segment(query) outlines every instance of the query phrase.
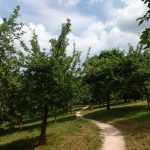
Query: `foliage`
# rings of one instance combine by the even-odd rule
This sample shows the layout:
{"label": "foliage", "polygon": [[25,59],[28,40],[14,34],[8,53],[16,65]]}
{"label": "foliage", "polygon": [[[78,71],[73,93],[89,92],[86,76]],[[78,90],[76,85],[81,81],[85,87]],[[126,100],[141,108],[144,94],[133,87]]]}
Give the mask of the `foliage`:
{"label": "foliage", "polygon": [[85,79],[86,83],[90,84],[91,87],[94,95],[96,94],[97,96],[96,98],[102,99],[103,101],[107,103],[107,107],[108,111],[110,109],[109,102],[110,98],[110,94],[117,89],[118,89],[119,84],[122,82],[119,70],[121,63],[122,60],[124,56],[123,52],[117,49],[112,49],[114,50],[107,51],[103,51],[97,56],[90,58],[86,61],[84,65]]}
{"label": "foliage", "polygon": [[0,72],[0,115],[0,123],[4,123],[2,121],[13,122],[13,119],[15,119],[17,114],[16,113],[15,108],[16,110],[16,98],[18,94],[17,92],[20,90],[21,86],[20,79],[21,81],[20,74],[20,69],[22,62],[22,53],[15,48],[15,42],[20,40],[20,38],[23,33],[21,29],[23,25],[22,23],[17,23],[17,18],[19,15],[19,11],[20,7],[18,6],[17,6],[12,14],[9,18],[4,18],[2,24],[0,24]]}
{"label": "foliage", "polygon": [[[60,36],[56,39],[50,39],[50,45],[51,45],[50,49],[45,52],[41,49],[38,41],[38,37],[33,30],[33,35],[30,41],[31,48],[27,47],[25,42],[20,37],[25,33],[22,30],[23,23],[17,23],[17,18],[19,15],[19,6],[17,6],[12,14],[9,18],[4,18],[3,22],[0,26],[0,62],[1,60],[0,69],[0,84],[1,86],[0,91],[1,95],[0,100],[0,120],[1,124],[8,123],[12,127],[18,123],[22,126],[23,115],[42,115],[42,119],[40,140],[40,144],[44,144],[45,142],[46,125],[47,125],[48,110],[53,111],[56,113],[57,109],[62,109],[68,111],[69,108],[72,108],[73,104],[79,96],[79,87],[80,83],[78,79],[80,74],[80,53],[76,51],[75,45],[74,47],[73,54],[70,56],[67,55],[67,51],[68,41],[67,36],[71,30],[71,23],[69,19],[63,24]],[[14,44],[18,41],[21,45],[21,48],[16,48]]]}
{"label": "foliage", "polygon": [[[147,27],[142,33],[140,36],[140,44],[144,46],[144,49],[149,48],[150,48],[150,27]],[[138,18],[137,20],[139,20],[139,25],[140,25],[145,21],[149,21],[150,17],[150,1],[148,0],[141,0],[145,3],[143,4],[146,4],[148,9],[146,13],[143,17]]]}
{"label": "foliage", "polygon": [[101,51],[99,55],[88,58],[84,64],[84,76],[85,84],[88,84],[90,88],[90,92],[92,93],[92,99],[95,99],[99,104],[103,103],[104,105],[106,102],[107,110],[111,109],[110,108],[110,100],[113,98],[120,99],[124,99],[125,103],[129,99],[137,100],[146,97],[149,107],[149,101],[150,97],[149,96],[150,92],[149,90],[150,68],[150,64],[149,60],[150,56],[149,50],[143,50],[141,46],[137,46],[136,50],[130,45],[129,44],[129,49],[127,53],[123,51],[117,49]]}

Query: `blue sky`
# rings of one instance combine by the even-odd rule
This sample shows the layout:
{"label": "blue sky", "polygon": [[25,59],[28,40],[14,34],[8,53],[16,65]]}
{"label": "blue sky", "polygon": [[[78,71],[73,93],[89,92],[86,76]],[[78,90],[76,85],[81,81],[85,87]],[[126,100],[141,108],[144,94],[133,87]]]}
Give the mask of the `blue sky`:
{"label": "blue sky", "polygon": [[[77,48],[85,55],[89,47],[92,47],[91,54],[96,54],[103,49],[107,49],[117,47],[124,49],[126,49],[129,42],[130,44],[136,45],[139,39],[139,35],[145,26],[150,25],[150,21],[140,27],[139,28],[138,23],[135,19],[141,16],[146,12],[146,7],[141,0],[10,0],[0,0],[0,18],[7,17],[11,13],[13,9],[16,5],[20,5],[21,9],[19,21],[22,21],[30,24],[31,28],[35,29],[39,37],[40,45],[44,48],[48,48],[49,44],[48,42],[50,38],[57,37],[61,29],[61,25],[67,18],[71,19],[72,25],[72,33],[68,37],[70,40],[70,44],[68,48],[68,53],[71,53],[73,43],[76,43]],[[24,40],[27,41],[30,39],[31,35],[30,31],[25,26],[24,30],[28,33],[24,36]]]}

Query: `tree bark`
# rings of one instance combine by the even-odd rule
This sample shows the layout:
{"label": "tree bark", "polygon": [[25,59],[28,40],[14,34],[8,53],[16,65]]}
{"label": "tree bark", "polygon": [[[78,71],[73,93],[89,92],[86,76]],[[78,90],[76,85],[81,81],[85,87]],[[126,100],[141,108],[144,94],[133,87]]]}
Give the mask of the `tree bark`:
{"label": "tree bark", "polygon": [[19,120],[20,129],[24,128],[23,127],[23,122],[22,124],[23,120],[23,113],[21,113]]}
{"label": "tree bark", "polygon": [[144,90],[147,101],[147,105],[150,110],[150,97],[145,86],[144,85]]}
{"label": "tree bark", "polygon": [[124,102],[125,103],[127,103],[127,99],[125,97]]}
{"label": "tree bark", "polygon": [[43,114],[42,119],[41,128],[41,132],[39,138],[39,145],[45,145],[46,143],[46,129],[47,125],[48,111],[48,107],[46,106],[45,105]]}
{"label": "tree bark", "polygon": [[68,113],[68,105],[66,101],[65,104],[65,113]]}
{"label": "tree bark", "polygon": [[54,111],[55,123],[56,125],[57,119],[56,110],[56,106],[54,106]]}
{"label": "tree bark", "polygon": [[150,100],[147,101],[148,107],[150,110]]}
{"label": "tree bark", "polygon": [[110,91],[108,91],[106,95],[107,107],[107,111],[111,110],[110,109]]}

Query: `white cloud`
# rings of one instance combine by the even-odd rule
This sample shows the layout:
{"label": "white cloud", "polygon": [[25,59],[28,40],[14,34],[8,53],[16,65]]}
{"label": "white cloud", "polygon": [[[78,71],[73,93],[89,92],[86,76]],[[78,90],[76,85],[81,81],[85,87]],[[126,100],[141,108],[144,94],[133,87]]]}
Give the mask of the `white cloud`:
{"label": "white cloud", "polygon": [[[71,44],[75,42],[78,50],[82,51],[83,55],[83,59],[86,55],[87,51],[90,46],[91,48],[91,55],[96,54],[101,50],[104,49],[109,49],[117,47],[124,48],[129,44],[127,43],[132,43],[134,46],[138,41],[138,36],[135,34],[122,31],[117,27],[113,27],[110,31],[107,30],[108,26],[100,22],[98,22],[91,25],[85,32],[84,31],[80,37],[76,36],[72,34],[69,36],[71,43]],[[71,48],[72,44],[71,46],[70,44],[70,50]],[[69,52],[70,54],[70,51]]]}
{"label": "white cloud", "polygon": [[96,35],[94,34],[99,35],[106,27],[107,29],[107,25],[100,21],[96,22],[95,22],[89,26],[85,33],[82,34],[85,36]]}
{"label": "white cloud", "polygon": [[[107,28],[109,28],[109,25],[101,22],[95,22],[85,31],[79,36],[75,35],[72,33],[71,32],[68,36],[69,40],[69,45],[67,49],[68,56],[69,55],[71,55],[73,50],[73,44],[76,43],[76,49],[82,52],[82,58],[81,56],[82,62],[85,58],[88,50],[91,46],[91,55],[97,54],[100,50],[104,49],[108,49],[116,47],[125,47],[128,43],[132,43],[136,44],[138,42],[138,38],[136,34],[121,31],[118,27],[114,27],[109,31],[107,31]],[[56,35],[54,35],[47,31],[43,25],[41,24],[36,25],[32,23],[29,23],[30,28],[35,31],[38,36],[40,47],[43,48],[49,49],[50,47],[49,39],[59,37]],[[23,31],[27,32],[25,34],[23,37],[24,42],[28,44],[27,45],[30,49],[30,44],[29,42],[32,36],[31,30],[26,26],[24,26],[23,29]],[[19,47],[19,45],[20,44],[16,43],[18,45],[15,45]]]}
{"label": "white cloud", "polygon": [[43,18],[49,18],[50,22],[48,23],[50,28],[56,30],[58,30],[59,29],[61,24],[68,18],[71,19],[72,26],[72,30],[74,31],[78,31],[78,32],[85,29],[90,25],[96,21],[96,18],[91,16],[85,16],[75,12],[74,13],[70,12],[67,12],[59,10],[54,9],[50,9],[48,10],[44,10],[42,13]]}
{"label": "white cloud", "polygon": [[112,21],[114,25],[119,27],[122,30],[128,32],[135,32],[135,33],[139,32],[148,25],[146,23],[139,27],[138,25],[138,21],[136,21],[136,19],[144,15],[145,14],[147,9],[143,2],[140,0],[121,0],[125,5],[125,7],[117,9],[112,7],[110,9],[109,7],[110,11],[110,12],[114,12],[111,14],[112,19],[113,17]]}
{"label": "white cloud", "polygon": [[[136,20],[138,17],[143,16],[146,11],[146,7],[141,0],[132,0],[134,1],[128,0],[122,0],[122,2],[126,5],[122,8],[116,8],[112,6],[114,5],[109,5],[109,8],[106,8],[113,14],[108,14],[110,15],[109,19],[105,23],[101,21],[96,21],[90,25],[88,27],[84,32],[83,30],[80,36],[76,36],[72,34],[70,37],[71,41],[71,43],[76,42],[77,49],[81,50],[82,51],[84,56],[85,56],[89,47],[91,47],[91,54],[97,54],[100,50],[104,49],[108,49],[116,47],[119,47],[125,49],[128,47],[128,43],[135,45],[139,42],[139,38],[138,34],[144,29],[146,25],[140,26],[139,28],[138,23]],[[113,2],[112,0],[111,3]]]}
{"label": "white cloud", "polygon": [[[35,32],[38,36],[39,44],[42,50],[43,49],[47,49],[47,51],[50,47],[50,45],[49,40],[53,38],[56,38],[57,36],[50,33],[51,32],[46,31],[45,27],[41,24],[36,25],[32,23],[29,23],[28,26],[24,26],[22,29],[25,33],[22,37],[22,39],[26,44],[29,49],[31,47],[30,42],[32,35],[32,31],[36,31]],[[19,47],[20,47],[19,43],[16,43],[16,46]]]}
{"label": "white cloud", "polygon": [[[22,17],[26,20],[33,20],[34,23],[30,23],[30,26],[35,30],[38,35],[41,47],[44,48],[49,48],[50,44],[48,42],[50,38],[57,37],[61,27],[61,25],[67,18],[71,18],[72,28],[72,33],[68,36],[70,40],[70,44],[68,48],[68,54],[71,54],[73,49],[73,43],[75,43],[78,50],[82,51],[84,58],[86,54],[89,47],[92,47],[91,54],[96,54],[103,49],[107,49],[115,47],[126,48],[128,43],[135,45],[138,41],[139,37],[138,36],[138,32],[140,32],[146,25],[139,27],[136,19],[141,16],[146,12],[146,7],[141,0],[120,0],[125,5],[121,8],[117,8],[113,6],[115,0],[108,0],[109,4],[106,9],[108,13],[109,17],[105,21],[99,20],[97,16],[91,16],[89,12],[86,14],[71,8],[64,9],[48,5],[48,1],[32,0],[33,1],[27,0],[22,0],[26,6],[30,8],[33,12],[34,16],[29,13],[24,13],[26,15]],[[79,0],[60,0],[56,2],[69,4],[70,6],[74,6],[79,3]],[[86,3],[90,4],[91,6],[103,1],[101,0],[88,0]],[[29,41],[31,34],[27,28],[24,29],[28,33],[24,37],[25,41]]]}
{"label": "white cloud", "polygon": [[133,4],[140,1],[137,0],[131,0],[133,1],[129,0],[120,0],[127,5]]}
{"label": "white cloud", "polygon": [[92,6],[93,5],[95,5],[103,1],[104,0],[88,0],[88,4]]}
{"label": "white cloud", "polygon": [[3,22],[2,18],[0,18],[0,24],[4,23]]}
{"label": "white cloud", "polygon": [[[70,44],[68,47],[68,54],[71,54],[73,49],[73,43],[77,43],[76,44],[77,49],[83,53],[82,57],[83,59],[86,55],[88,48],[91,47],[91,54],[97,54],[100,50],[105,49],[109,49],[114,47],[127,48],[128,43],[134,44],[135,46],[139,39],[138,34],[138,32],[142,29],[138,27],[138,22],[136,22],[136,18],[140,17],[141,16],[145,13],[146,9],[142,2],[139,0],[134,1],[134,2],[122,0],[122,1],[126,5],[122,8],[114,8],[112,4],[109,7],[110,12],[114,13],[110,15],[111,17],[105,23],[96,19],[92,17],[88,18],[87,16],[82,15],[78,13],[71,12],[70,14],[67,14],[67,12],[60,10],[50,8],[46,8],[41,14],[44,18],[48,18],[48,14],[51,19],[51,27],[56,27],[54,28],[60,29],[60,25],[66,18],[66,16],[71,19],[73,31],[77,29],[78,30],[80,30],[80,34],[76,35],[77,34],[72,33],[68,36],[70,40]],[[49,46],[48,40],[52,37],[56,37],[57,36],[53,35],[45,29],[44,25],[33,25],[39,37],[41,47],[46,48],[50,47]],[[57,17],[57,22],[56,20]]]}
{"label": "white cloud", "polygon": [[117,47],[117,46],[121,47],[125,47],[128,43],[132,43],[134,46],[138,41],[138,36],[132,33],[129,33],[121,30],[117,27],[113,27],[109,33],[108,31],[106,35],[105,33],[104,39],[105,38],[107,43],[106,43],[105,47],[107,45],[108,48]]}
{"label": "white cloud", "polygon": [[73,6],[78,4],[80,0],[58,0],[58,3],[61,4],[63,3],[67,6]]}
{"label": "white cloud", "polygon": [[[60,29],[61,24],[68,18],[72,20],[72,27],[73,31],[75,31],[80,32],[80,31],[85,29],[90,25],[97,20],[97,18],[96,16],[92,16],[89,14],[83,14],[71,9],[63,9],[59,7],[52,7],[49,3],[48,5],[48,1],[32,0],[30,3],[30,0],[22,0],[26,6],[27,7],[29,7],[34,15],[34,16],[29,13],[27,13],[21,18],[24,18],[24,20],[33,20],[34,23],[38,24],[42,23],[49,31],[54,32],[58,32],[58,29]],[[66,0],[66,4],[67,3],[74,4],[78,2],[78,0]],[[64,2],[65,0],[60,0]]]}

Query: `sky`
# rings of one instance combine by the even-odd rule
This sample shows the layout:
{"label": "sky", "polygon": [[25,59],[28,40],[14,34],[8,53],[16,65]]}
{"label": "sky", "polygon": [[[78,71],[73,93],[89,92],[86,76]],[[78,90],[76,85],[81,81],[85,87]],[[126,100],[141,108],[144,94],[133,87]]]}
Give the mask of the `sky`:
{"label": "sky", "polygon": [[[98,54],[102,50],[104,50],[118,47],[122,49],[127,49],[129,43],[135,46],[138,43],[140,34],[145,27],[150,25],[150,21],[140,26],[138,26],[137,18],[143,16],[147,9],[141,0],[0,0],[0,22],[2,17],[8,17],[16,6],[16,5],[20,5],[21,8],[19,20],[30,25],[30,28],[35,30],[38,35],[39,41],[41,48],[45,48],[49,49],[50,45],[48,41],[52,38],[57,38],[61,30],[61,24],[65,22],[67,18],[71,19],[72,27],[71,25],[72,31],[68,36],[69,40],[69,45],[67,49],[67,53],[71,55],[73,48],[73,43],[76,43],[76,49],[82,52],[82,57],[85,57],[88,49],[91,48],[91,55]],[[30,30],[26,27],[22,28],[26,33],[23,38],[25,42],[30,40],[31,34]]]}

